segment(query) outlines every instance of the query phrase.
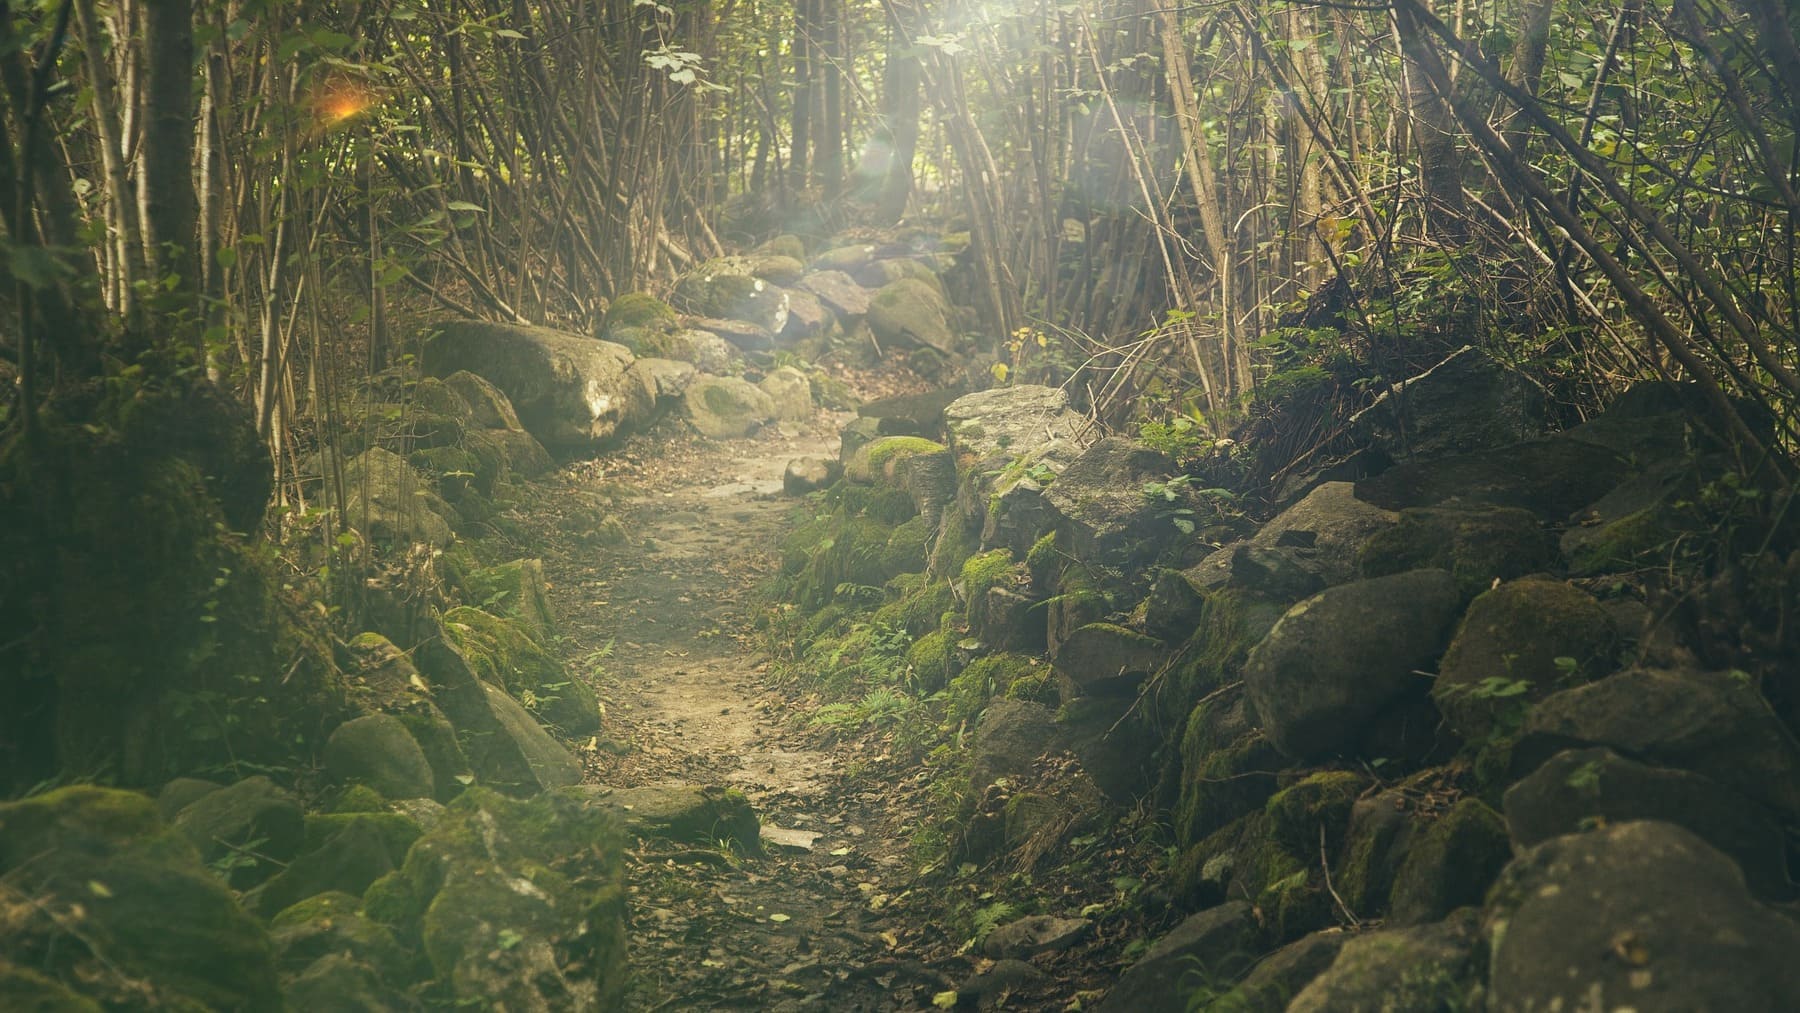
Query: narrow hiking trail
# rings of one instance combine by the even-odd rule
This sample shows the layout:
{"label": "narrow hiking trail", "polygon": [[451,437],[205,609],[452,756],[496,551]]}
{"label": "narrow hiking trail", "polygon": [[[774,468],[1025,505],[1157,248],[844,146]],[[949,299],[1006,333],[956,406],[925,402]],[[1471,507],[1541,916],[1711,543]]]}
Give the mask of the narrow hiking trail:
{"label": "narrow hiking trail", "polygon": [[[905,956],[882,908],[908,878],[902,785],[880,792],[851,786],[850,775],[866,773],[884,758],[853,742],[821,747],[784,688],[774,685],[753,624],[798,499],[782,495],[782,473],[792,457],[836,455],[839,428],[851,416],[821,411],[806,425],[787,423],[745,440],[713,442],[664,424],[609,456],[564,468],[525,523],[546,547],[545,567],[572,671],[594,673],[607,710],[606,734],[581,751],[590,782],[620,789],[713,784],[742,790],[763,823],[764,854],[735,856],[727,849],[645,838],[633,847],[628,871],[633,1009],[893,1010],[929,1007],[930,995],[955,985]],[[619,522],[605,539],[596,539],[587,522],[604,511]]]}

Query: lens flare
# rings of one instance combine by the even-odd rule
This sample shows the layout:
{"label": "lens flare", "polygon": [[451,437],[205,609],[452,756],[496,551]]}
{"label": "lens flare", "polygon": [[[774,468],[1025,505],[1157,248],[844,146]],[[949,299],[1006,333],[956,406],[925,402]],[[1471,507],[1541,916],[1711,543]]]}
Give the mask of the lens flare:
{"label": "lens flare", "polygon": [[329,128],[340,125],[356,117],[376,104],[379,99],[372,90],[358,83],[343,81],[337,81],[330,84],[320,92],[314,102],[317,118],[321,126]]}

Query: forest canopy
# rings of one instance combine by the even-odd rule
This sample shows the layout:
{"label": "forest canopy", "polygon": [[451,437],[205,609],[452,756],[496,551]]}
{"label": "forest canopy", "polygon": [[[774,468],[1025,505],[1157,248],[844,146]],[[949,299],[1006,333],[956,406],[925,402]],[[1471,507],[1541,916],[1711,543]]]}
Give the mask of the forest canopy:
{"label": "forest canopy", "polygon": [[[245,397],[274,448],[344,369],[375,370],[404,356],[418,321],[447,314],[593,330],[618,295],[668,286],[683,269],[779,232],[819,238],[848,226],[939,220],[961,241],[962,284],[998,377],[1070,380],[1115,418],[1147,410],[1136,394],[1218,431],[1238,418],[1258,388],[1280,397],[1323,382],[1399,380],[1418,364],[1421,335],[1487,344],[1540,365],[1558,400],[1582,411],[1632,376],[1671,373],[1776,405],[1796,394],[1794,221],[1800,54],[1785,6],[1764,0],[1721,3],[1266,3],[805,1],[284,4],[68,0],[7,8],[2,24],[10,158],[0,169],[13,316],[4,357],[22,379],[13,421],[27,423],[47,390],[153,348],[182,350]],[[1374,365],[1352,378],[1345,357]]]}

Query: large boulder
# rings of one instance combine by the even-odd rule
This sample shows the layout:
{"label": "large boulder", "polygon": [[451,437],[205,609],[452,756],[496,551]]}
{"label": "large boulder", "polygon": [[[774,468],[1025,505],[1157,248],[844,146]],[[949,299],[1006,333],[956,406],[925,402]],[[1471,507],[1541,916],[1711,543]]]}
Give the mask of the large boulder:
{"label": "large boulder", "polygon": [[1736,861],[1749,885],[1762,896],[1786,899],[1790,894],[1783,834],[1755,803],[1707,778],[1692,772],[1640,763],[1601,747],[1563,751],[1505,791],[1505,818],[1513,842],[1523,849],[1557,836],[1579,832],[1592,826],[1655,819],[1685,827]]}
{"label": "large boulder", "polygon": [[1733,861],[1685,829],[1668,823],[1641,821],[1612,825],[1590,833],[1555,837],[1526,851],[1509,866],[1490,897],[1485,926],[1491,949],[1486,1009],[1502,1012],[1552,1009],[1789,1010],[1800,991],[1800,924],[1752,900]]}
{"label": "large boulder", "polygon": [[471,321],[445,323],[424,345],[423,364],[432,375],[446,376],[465,369],[486,378],[508,397],[524,427],[548,448],[559,453],[591,452],[650,418],[652,407],[641,383],[626,375],[634,357],[626,346],[545,328]]}
{"label": "large boulder", "polygon": [[1248,657],[1243,676],[1249,698],[1270,740],[1286,754],[1300,760],[1328,755],[1354,743],[1370,720],[1403,698],[1426,695],[1427,682],[1416,673],[1432,669],[1447,643],[1463,599],[1453,577],[1443,570],[1422,570],[1334,587],[1291,608]]}
{"label": "large boulder", "polygon": [[588,735],[600,728],[600,707],[593,689],[569,672],[558,657],[548,650],[540,636],[519,620],[500,617],[472,607],[462,606],[451,610],[442,617],[445,631],[456,643],[479,676],[490,685],[500,687],[531,709],[540,719],[570,735]]}
{"label": "large boulder", "polygon": [[1604,447],[1564,437],[1551,437],[1486,451],[1400,464],[1374,477],[1356,481],[1357,497],[1387,509],[1436,506],[1452,499],[1528,510],[1543,520],[1560,523],[1573,512],[1597,500],[1629,476],[1631,468],[1625,460]]}
{"label": "large boulder", "polygon": [[1166,456],[1119,437],[1107,437],[1086,448],[1043,491],[1044,502],[1055,512],[1058,547],[1086,564],[1132,572],[1180,542],[1193,542],[1177,521],[1186,519],[1180,511],[1196,512],[1205,506],[1181,486],[1165,485],[1164,495],[1149,495],[1145,488],[1155,483],[1167,483],[1176,466]]}
{"label": "large boulder", "polygon": [[364,916],[395,928],[402,938],[417,938],[444,993],[462,1004],[524,1010],[621,1008],[626,982],[622,836],[616,815],[577,793],[549,793],[528,801],[514,800],[475,787],[454,802],[441,820],[409,849],[403,867],[372,884],[364,894]]}
{"label": "large boulder", "polygon": [[575,784],[581,779],[581,763],[545,731],[526,709],[504,691],[483,681],[450,636],[441,632],[420,642],[414,653],[418,669],[434,700],[456,729],[458,742],[478,782],[509,793],[527,795],[551,788]]}
{"label": "large boulder", "polygon": [[[1365,546],[1394,527],[1400,515],[1358,499],[1350,482],[1325,482],[1263,526],[1244,545],[1228,546],[1216,551],[1187,571],[1193,584],[1202,588],[1234,586],[1271,591],[1267,585],[1274,560],[1286,560],[1297,575],[1318,581],[1319,589],[1356,579],[1358,556]],[[1311,590],[1289,598],[1305,597]],[[1277,585],[1283,589],[1293,581]]]}
{"label": "large boulder", "polygon": [[[958,455],[972,455],[979,460],[1002,454],[1022,458],[1035,457],[1042,448],[1056,441],[1074,441],[1086,428],[1086,420],[1071,408],[1067,395],[1062,389],[1036,385],[1020,385],[962,394],[928,416],[920,415],[919,427],[940,418]],[[869,405],[865,414],[877,415],[877,406]],[[895,412],[878,415],[886,421]]]}
{"label": "large boulder", "polygon": [[183,809],[175,818],[174,827],[187,837],[204,861],[227,869],[227,881],[240,889],[268,876],[298,852],[304,839],[303,813],[295,797],[263,776],[257,775],[205,795]]}
{"label": "large boulder", "polygon": [[160,821],[154,803],[144,795],[90,786],[74,786],[0,806],[0,879],[29,890],[21,909],[0,920],[0,988],[22,987],[5,976],[8,963],[33,969],[38,982],[32,1002],[7,1008],[76,1009],[82,1005],[33,1005],[40,998],[74,992],[102,1001],[107,1008],[283,1009],[269,938],[260,925],[240,908],[228,887],[203,864],[187,837]]}
{"label": "large boulder", "polygon": [[422,749],[401,720],[389,714],[376,713],[354,719],[336,728],[326,743],[324,757],[327,773],[338,783],[367,785],[386,797],[400,799],[434,797],[436,789],[434,772]]}
{"label": "large boulder", "polygon": [[1497,729],[1515,730],[1529,705],[1559,690],[1610,674],[1617,639],[1611,615],[1593,596],[1566,583],[1552,580],[1522,580],[1506,583],[1477,597],[1468,609],[1440,665],[1431,695],[1452,728],[1466,739],[1478,739]]}
{"label": "large boulder", "polygon": [[782,256],[723,257],[704,263],[687,274],[677,284],[673,297],[679,307],[699,317],[741,320],[754,323],[770,334],[781,334],[787,323],[789,301],[787,292],[779,286],[797,282],[803,269],[799,262]]}
{"label": "large boulder", "polygon": [[346,648],[351,661],[347,675],[353,699],[365,710],[392,715],[406,727],[432,769],[432,799],[447,800],[459,791],[472,773],[450,720],[435,702],[433,686],[424,679],[408,655],[380,634],[369,632],[353,637]]}
{"label": "large boulder", "polygon": [[1564,748],[1599,745],[1647,762],[1693,770],[1791,817],[1800,813],[1800,747],[1748,678],[1735,673],[1632,668],[1601,680],[1553,694],[1536,705],[1527,716],[1514,755],[1515,769],[1525,773]]}
{"label": "large boulder", "polygon": [[952,325],[953,311],[941,291],[929,283],[913,278],[904,278],[881,287],[870,301],[867,317],[870,330],[884,349],[926,347],[946,355],[955,352],[955,333]]}
{"label": "large boulder", "polygon": [[1100,1013],[1185,1013],[1192,1008],[1188,1000],[1200,988],[1215,982],[1234,980],[1248,967],[1257,949],[1260,932],[1256,915],[1250,904],[1237,899],[1191,916],[1159,939],[1137,962],[1127,969],[1095,1009]]}
{"label": "large boulder", "polygon": [[1441,1010],[1472,1008],[1471,1000],[1479,995],[1479,956],[1478,919],[1475,911],[1466,909],[1442,922],[1406,928],[1383,929],[1359,935],[1346,941],[1331,966],[1299,992],[1287,1007],[1288,1013],[1342,1013],[1346,1011],[1380,1011],[1384,1013],[1436,1013]]}
{"label": "large boulder", "polygon": [[346,498],[345,520],[376,542],[403,550],[416,542],[443,549],[453,540],[452,522],[457,516],[455,510],[434,491],[436,484],[421,474],[396,453],[376,446],[347,461],[344,474]]}
{"label": "large boulder", "polygon": [[667,784],[632,788],[613,788],[602,786],[582,786],[577,789],[592,804],[618,813],[627,831],[640,838],[654,838],[708,846],[728,842],[742,853],[754,853],[760,850],[760,822],[746,796],[741,791],[712,785]]}
{"label": "large boulder", "polygon": [[1397,523],[1364,542],[1356,558],[1364,577],[1384,576],[1419,568],[1444,568],[1456,576],[1466,595],[1473,596],[1493,586],[1494,582],[1514,579],[1551,569],[1556,563],[1555,546],[1544,527],[1533,514],[1523,509],[1451,502],[1441,507],[1412,508],[1400,512]]}
{"label": "large boulder", "polygon": [[697,431],[713,440],[738,439],[748,437],[777,417],[777,408],[767,393],[748,381],[738,377],[717,377],[697,376],[684,393],[683,404],[687,417]]}
{"label": "large boulder", "polygon": [[799,284],[802,289],[814,296],[848,324],[868,314],[873,295],[847,274],[834,270],[824,270],[810,273],[802,278]]}
{"label": "large boulder", "polygon": [[1462,347],[1425,372],[1393,386],[1350,420],[1351,431],[1397,460],[1418,459],[1494,448],[1532,438],[1543,428],[1543,398],[1538,388],[1519,374],[1507,369],[1470,345]]}

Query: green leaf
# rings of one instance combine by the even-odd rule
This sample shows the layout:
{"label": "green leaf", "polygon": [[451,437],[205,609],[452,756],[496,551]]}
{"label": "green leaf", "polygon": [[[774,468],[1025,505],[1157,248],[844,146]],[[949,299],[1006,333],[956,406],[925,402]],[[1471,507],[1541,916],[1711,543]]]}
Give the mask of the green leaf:
{"label": "green leaf", "polygon": [[447,206],[449,210],[463,212],[478,212],[485,213],[486,209],[480,205],[465,201],[450,201]]}
{"label": "green leaf", "polygon": [[238,251],[233,247],[221,247],[215,254],[215,260],[221,268],[229,269],[238,263]]}

